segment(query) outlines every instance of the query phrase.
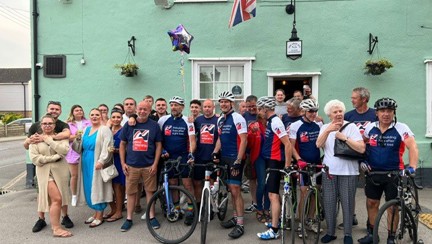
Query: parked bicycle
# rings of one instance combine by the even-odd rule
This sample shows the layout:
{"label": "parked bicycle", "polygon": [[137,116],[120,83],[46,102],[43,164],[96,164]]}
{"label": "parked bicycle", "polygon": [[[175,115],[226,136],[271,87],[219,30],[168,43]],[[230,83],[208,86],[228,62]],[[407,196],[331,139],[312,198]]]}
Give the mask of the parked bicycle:
{"label": "parked bicycle", "polygon": [[[395,243],[411,243],[418,244],[418,238],[417,232],[418,228],[418,215],[421,209],[420,208],[418,194],[417,190],[423,188],[414,182],[414,177],[407,169],[399,171],[379,172],[369,172],[368,176],[376,174],[385,174],[391,177],[396,177],[398,182],[397,188],[398,192],[397,198],[386,202],[379,209],[375,223],[373,233],[373,237],[374,243],[378,243],[380,239],[385,240],[390,237],[394,239]],[[371,177],[372,184],[376,184],[372,179]]]}
{"label": "parked bicycle", "polygon": [[324,212],[323,207],[322,192],[321,188],[317,185],[317,178],[321,176],[324,171],[330,179],[329,168],[325,164],[319,165],[307,164],[298,172],[306,173],[310,180],[310,184],[307,190],[306,196],[303,203],[302,210],[300,215],[301,227],[301,237],[304,244],[312,243],[317,244],[319,241],[320,234],[322,230],[321,227],[321,223],[324,219]]}
{"label": "parked bicycle", "polygon": [[[181,156],[176,159],[174,160],[167,160],[164,165],[164,170],[160,173],[163,177],[163,182],[162,186],[151,198],[147,207],[146,216],[150,216],[150,209],[155,206],[155,217],[160,221],[160,228],[156,229],[152,228],[150,222],[150,218],[146,218],[147,225],[150,232],[159,242],[170,244],[183,242],[192,235],[196,227],[198,220],[198,211],[196,201],[191,193],[180,186],[169,185],[168,174],[171,170],[176,169],[177,175],[181,175],[182,168],[190,167],[188,163],[181,163]],[[185,211],[182,202],[192,204],[193,206],[193,215],[194,217],[191,225],[187,225],[180,221],[183,217]],[[173,194],[177,194],[179,197],[179,202],[177,205],[173,200]],[[158,206],[160,207],[160,211],[156,211]]]}
{"label": "parked bicycle", "polygon": [[[194,167],[205,167],[205,179],[201,197],[201,205],[199,213],[199,221],[201,224],[201,244],[206,243],[207,225],[213,217],[214,214],[217,214],[219,220],[222,221],[225,219],[227,210],[229,197],[226,182],[222,179],[222,175],[226,175],[227,165],[220,165],[212,162],[210,163],[199,165],[195,163]],[[211,176],[214,172],[216,175],[216,179],[211,186]]]}

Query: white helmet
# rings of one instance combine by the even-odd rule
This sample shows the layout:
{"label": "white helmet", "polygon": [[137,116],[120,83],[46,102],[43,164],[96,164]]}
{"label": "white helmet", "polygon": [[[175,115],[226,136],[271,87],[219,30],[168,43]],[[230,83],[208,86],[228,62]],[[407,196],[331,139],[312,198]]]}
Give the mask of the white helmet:
{"label": "white helmet", "polygon": [[180,105],[184,105],[184,100],[183,98],[178,96],[175,96],[173,97],[169,100],[170,105],[172,102],[179,104]]}
{"label": "white helmet", "polygon": [[257,102],[257,107],[263,107],[271,109],[274,109],[276,105],[276,101],[274,97],[262,96],[264,97],[260,97]]}
{"label": "white helmet", "polygon": [[234,102],[234,98],[235,99],[233,94],[232,93],[228,91],[226,91],[222,92],[219,96],[219,100],[218,100],[220,103],[220,100],[224,99],[226,100],[230,100],[228,101]]}
{"label": "white helmet", "polygon": [[300,104],[300,108],[306,111],[313,110],[317,110],[319,109],[319,105],[317,101],[314,99],[307,99],[303,100]]}

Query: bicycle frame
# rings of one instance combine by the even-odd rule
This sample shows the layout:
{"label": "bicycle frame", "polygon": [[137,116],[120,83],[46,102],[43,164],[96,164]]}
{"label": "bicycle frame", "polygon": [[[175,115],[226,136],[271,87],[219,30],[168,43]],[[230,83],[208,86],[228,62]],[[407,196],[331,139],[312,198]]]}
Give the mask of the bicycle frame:
{"label": "bicycle frame", "polygon": [[165,162],[164,169],[161,173],[163,176],[163,181],[162,186],[164,190],[165,193],[166,209],[167,218],[172,221],[174,221],[178,219],[180,212],[179,210],[176,210],[173,202],[172,195],[169,189],[169,183],[168,172],[169,172],[174,168],[178,169],[181,164],[181,157],[178,157],[178,158],[174,160],[172,159]]}

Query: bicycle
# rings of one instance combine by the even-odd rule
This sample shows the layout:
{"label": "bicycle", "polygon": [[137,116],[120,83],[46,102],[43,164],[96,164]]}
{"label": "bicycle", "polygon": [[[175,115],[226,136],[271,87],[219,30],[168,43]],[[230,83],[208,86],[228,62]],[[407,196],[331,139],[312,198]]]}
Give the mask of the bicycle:
{"label": "bicycle", "polygon": [[[196,227],[198,220],[198,213],[196,201],[190,192],[179,186],[169,185],[168,174],[172,169],[176,169],[178,173],[175,175],[181,175],[180,167],[185,167],[190,165],[186,163],[181,163],[181,157],[165,161],[164,168],[161,174],[163,177],[162,187],[152,195],[147,207],[146,216],[150,215],[150,209],[160,205],[161,211],[155,211],[155,215],[160,223],[160,228],[154,229],[151,224],[149,217],[146,218],[147,227],[154,238],[160,242],[170,244],[183,242],[192,235]],[[183,217],[184,213],[183,209],[173,203],[173,192],[177,192],[180,202],[180,196],[185,199],[188,203],[193,205],[193,221],[189,227],[180,221]]]}
{"label": "bicycle", "polygon": [[[220,165],[212,162],[205,164],[195,164],[194,167],[205,167],[205,179],[201,197],[201,205],[199,213],[199,220],[198,220],[201,224],[201,243],[203,244],[206,242],[207,226],[208,222],[213,219],[212,215],[216,212],[219,220],[222,221],[225,219],[227,211],[229,195],[228,194],[227,186],[224,180],[222,180],[221,171],[226,172],[228,166],[224,165]],[[216,179],[212,186],[210,184],[211,173],[216,173]]]}
{"label": "bicycle", "polygon": [[308,164],[301,170],[298,171],[301,173],[306,173],[310,180],[310,184],[307,190],[306,196],[303,203],[302,213],[300,219],[302,225],[301,232],[301,237],[304,244],[311,243],[318,244],[321,231],[321,223],[324,219],[323,203],[322,196],[322,192],[321,188],[317,184],[317,178],[322,175],[324,171],[330,179],[329,168],[325,164],[319,165]]}
{"label": "bicycle", "polygon": [[[397,189],[398,193],[397,198],[386,202],[380,207],[376,218],[373,233],[373,239],[374,243],[378,243],[380,239],[387,239],[389,236],[394,238],[395,243],[412,243],[417,244],[418,238],[417,234],[418,220],[418,214],[420,211],[419,199],[417,190],[422,188],[421,186],[417,185],[413,179],[413,175],[407,170],[406,169],[399,171],[375,172],[369,172],[368,176],[376,174],[384,175],[388,175],[388,177],[397,177],[398,182]],[[372,178],[371,180],[373,184],[377,185]]]}
{"label": "bicycle", "polygon": [[285,230],[291,230],[291,244],[295,244],[295,207],[292,201],[292,196],[297,193],[292,191],[291,174],[298,174],[297,167],[298,166],[292,165],[288,168],[280,169],[269,168],[266,170],[268,178],[268,173],[272,171],[277,172],[284,174],[283,181],[284,181],[282,199],[281,209],[280,226],[281,243],[284,244],[286,239],[285,234]]}

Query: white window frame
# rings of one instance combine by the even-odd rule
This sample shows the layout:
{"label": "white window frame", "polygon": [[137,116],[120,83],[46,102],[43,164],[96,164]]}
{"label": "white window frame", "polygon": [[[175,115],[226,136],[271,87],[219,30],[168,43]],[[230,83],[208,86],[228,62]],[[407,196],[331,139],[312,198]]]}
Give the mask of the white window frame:
{"label": "white window frame", "polygon": [[312,77],[312,82],[311,86],[312,92],[312,96],[318,99],[318,87],[319,77],[321,74],[321,72],[279,72],[275,73],[273,72],[269,72],[267,73],[268,79],[268,96],[274,96],[274,80],[275,78],[284,77]]}
{"label": "white window frame", "polygon": [[228,57],[226,58],[188,58],[192,63],[191,67],[192,81],[192,98],[200,98],[200,66],[216,65],[242,65],[244,68],[243,75],[244,79],[243,88],[243,98],[251,94],[252,80],[252,63],[255,59],[255,57]]}
{"label": "white window frame", "polygon": [[432,138],[432,59],[428,59],[424,61],[426,70],[426,132],[425,136],[429,138]]}

